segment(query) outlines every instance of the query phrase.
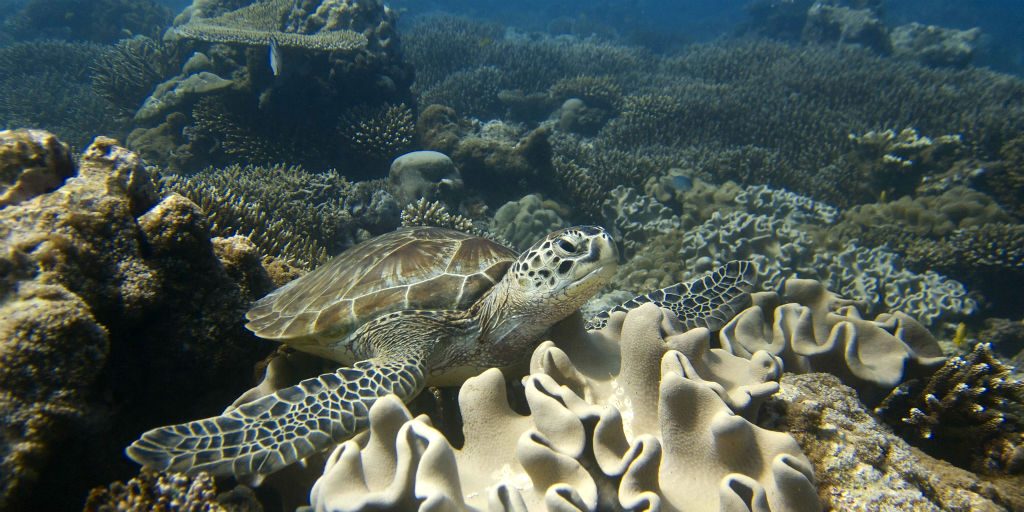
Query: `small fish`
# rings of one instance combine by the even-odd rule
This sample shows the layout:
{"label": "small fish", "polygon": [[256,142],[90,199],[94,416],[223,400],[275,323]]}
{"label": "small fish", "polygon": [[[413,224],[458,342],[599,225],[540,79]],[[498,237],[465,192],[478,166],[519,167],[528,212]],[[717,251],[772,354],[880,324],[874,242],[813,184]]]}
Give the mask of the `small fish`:
{"label": "small fish", "polygon": [[691,190],[693,187],[693,182],[691,178],[687,176],[680,175],[676,175],[672,177],[672,186],[679,191],[684,192]]}
{"label": "small fish", "polygon": [[957,347],[963,347],[967,340],[967,327],[965,323],[962,322],[957,325],[954,335],[952,339],[952,343]]}
{"label": "small fish", "polygon": [[269,46],[269,63],[274,76],[279,76],[281,71],[282,59],[280,48],[275,38],[271,38]]}

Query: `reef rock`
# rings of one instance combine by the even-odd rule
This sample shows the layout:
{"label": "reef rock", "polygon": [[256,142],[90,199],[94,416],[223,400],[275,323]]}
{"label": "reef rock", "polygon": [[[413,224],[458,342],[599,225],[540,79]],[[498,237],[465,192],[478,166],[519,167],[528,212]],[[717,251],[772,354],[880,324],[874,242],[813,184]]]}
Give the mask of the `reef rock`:
{"label": "reef rock", "polygon": [[[126,463],[98,464],[94,461],[122,461],[122,442],[146,427],[202,413],[207,400],[215,403],[234,393],[231,388],[248,379],[252,364],[259,356],[258,341],[244,333],[239,316],[246,302],[270,288],[255,255],[251,244],[222,242],[215,251],[204,214],[196,205],[178,195],[160,198],[137,155],[100,136],[83,154],[63,185],[0,209],[0,336],[0,421],[4,435],[0,448],[0,509],[14,510],[30,502],[37,511],[75,508],[90,487],[113,480],[133,469]],[[66,147],[44,132],[33,132],[35,140],[46,141],[24,165],[43,168],[38,162],[69,163]],[[26,132],[1,132],[0,147],[9,147]],[[230,255],[230,271],[218,258],[218,254]],[[174,376],[173,387],[163,377]]]}
{"label": "reef rock", "polygon": [[999,511],[1024,509],[1024,496],[1020,480],[1009,479],[988,481],[914,449],[875,419],[859,401],[854,390],[844,385],[835,376],[820,373],[801,375],[787,375],[782,378],[780,391],[766,405],[762,414],[769,419],[760,423],[769,427],[787,430],[795,437],[812,462],[818,477],[821,502],[831,509],[854,512],[865,511]]}
{"label": "reef rock", "polygon": [[0,132],[0,208],[21,202],[59,187],[65,179],[74,173],[74,164],[70,149],[67,144],[62,143],[53,135],[41,130],[16,130]]}

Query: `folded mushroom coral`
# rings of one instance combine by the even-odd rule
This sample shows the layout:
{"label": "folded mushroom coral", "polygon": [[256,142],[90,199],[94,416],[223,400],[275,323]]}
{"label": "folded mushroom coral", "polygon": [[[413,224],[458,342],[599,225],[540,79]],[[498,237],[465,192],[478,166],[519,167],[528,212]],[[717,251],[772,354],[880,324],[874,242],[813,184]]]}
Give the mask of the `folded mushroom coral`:
{"label": "folded mushroom coral", "polygon": [[777,358],[759,351],[748,361],[710,346],[706,328],[681,332],[676,321],[656,306],[646,305],[631,312],[614,314],[605,329],[564,343],[565,350],[547,341],[535,350],[529,374],[523,381],[530,414],[523,417],[510,407],[502,372],[492,369],[465,382],[459,394],[465,440],[457,449],[423,416],[413,418],[398,399],[379,400],[370,411],[370,430],[336,448],[310,495],[316,511],[388,509],[453,510],[678,510],[818,510],[819,506],[810,463],[790,436],[758,427],[730,408],[730,402],[752,417],[760,403],[777,389],[782,367]]}

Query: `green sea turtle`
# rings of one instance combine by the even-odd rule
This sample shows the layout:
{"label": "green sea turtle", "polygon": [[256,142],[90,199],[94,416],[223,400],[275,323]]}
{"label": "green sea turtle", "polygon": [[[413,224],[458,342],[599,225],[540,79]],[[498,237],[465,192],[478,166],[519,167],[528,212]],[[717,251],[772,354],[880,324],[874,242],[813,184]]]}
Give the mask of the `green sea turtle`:
{"label": "green sea turtle", "polygon": [[[343,367],[247,403],[220,416],[149,430],[125,450],[129,457],[148,468],[193,473],[204,471],[217,475],[266,475],[344,440],[368,425],[368,410],[377,398],[392,393],[408,402],[426,386],[454,385],[491,367],[506,367],[524,361],[552,325],[572,314],[609,281],[617,266],[618,254],[612,238],[603,228],[583,226],[555,231],[517,257],[514,251],[484,238],[442,228],[406,228],[365,241],[256,302],[247,315],[246,327],[260,337],[278,340],[297,349],[338,362]],[[636,298],[618,308],[628,309],[645,301],[673,308],[686,325],[718,327],[745,305],[757,270],[748,262],[732,262],[703,278]]]}

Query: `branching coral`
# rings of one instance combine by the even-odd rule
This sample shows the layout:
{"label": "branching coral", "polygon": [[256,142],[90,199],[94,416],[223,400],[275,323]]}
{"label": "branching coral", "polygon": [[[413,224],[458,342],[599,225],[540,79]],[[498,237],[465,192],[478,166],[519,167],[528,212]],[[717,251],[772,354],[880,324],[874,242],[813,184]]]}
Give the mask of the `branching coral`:
{"label": "branching coral", "polygon": [[90,85],[90,69],[104,47],[94,44],[51,41],[17,43],[0,48],[0,69],[6,70],[0,78],[0,128],[16,128],[27,127],[44,128],[57,134],[76,148],[84,147],[99,133],[115,135],[122,130],[121,122],[114,108],[94,93]]}
{"label": "branching coral", "polygon": [[615,112],[623,102],[622,89],[613,77],[607,76],[578,75],[574,77],[560,79],[547,92],[552,98],[560,102],[572,98],[577,98],[584,101],[588,106],[606,109]]}
{"label": "branching coral", "polygon": [[311,173],[298,167],[277,166],[261,167],[236,165],[221,169],[211,169],[190,177],[168,176],[164,181],[165,188],[190,198],[206,211],[211,221],[211,231],[217,236],[248,235],[265,256],[281,257],[299,266],[308,268],[355,243],[360,228],[384,231],[397,225],[398,207],[392,198],[381,190],[367,190],[365,185],[354,185],[336,172]]}
{"label": "branching coral", "polygon": [[892,392],[875,410],[913,443],[936,455],[973,470],[988,473],[1018,473],[1024,470],[1024,382],[1011,376],[1012,368],[1002,363],[992,355],[989,345],[980,343],[968,355],[950,358],[930,379],[909,381]]}
{"label": "branching coral", "polygon": [[489,239],[508,248],[513,246],[499,234],[495,234],[487,230],[479,228],[469,219],[458,214],[453,214],[447,211],[447,207],[439,201],[427,201],[424,197],[406,206],[401,213],[402,227],[431,226],[453,229]]}
{"label": "branching coral", "polygon": [[449,213],[443,203],[436,201],[429,201],[423,197],[415,202],[408,205],[401,211],[402,227],[431,226],[453,229],[469,233],[475,229],[472,221],[460,215]]}
{"label": "branching coral", "polygon": [[178,58],[173,47],[144,36],[137,36],[132,38],[124,39],[98,56],[93,65],[92,86],[96,94],[122,109],[133,112],[139,108],[152,91],[156,84],[174,73],[173,69],[179,65]]}
{"label": "branching coral", "polygon": [[359,105],[349,109],[342,114],[339,126],[339,134],[350,149],[363,156],[378,160],[389,161],[409,149],[412,145],[415,133],[415,123],[412,109],[404,104],[375,106]]}

